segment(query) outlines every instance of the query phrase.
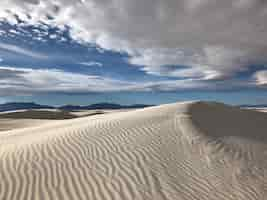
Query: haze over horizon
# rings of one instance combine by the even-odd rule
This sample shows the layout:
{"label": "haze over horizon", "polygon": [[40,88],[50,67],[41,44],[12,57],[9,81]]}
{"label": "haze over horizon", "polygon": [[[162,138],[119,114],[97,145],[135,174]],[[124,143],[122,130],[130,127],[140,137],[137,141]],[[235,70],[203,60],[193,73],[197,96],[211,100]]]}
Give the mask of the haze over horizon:
{"label": "haze over horizon", "polygon": [[224,1],[214,0],[148,0],[144,1],[116,0],[109,1],[105,0],[1,0],[0,5],[0,103],[14,101],[33,102],[50,105],[59,105],[70,104],[83,105],[102,102],[112,102],[122,104],[158,104],[192,100],[207,100],[224,102],[230,104],[267,104],[267,71],[266,67],[267,59],[267,5],[265,1],[255,0],[228,0]]}

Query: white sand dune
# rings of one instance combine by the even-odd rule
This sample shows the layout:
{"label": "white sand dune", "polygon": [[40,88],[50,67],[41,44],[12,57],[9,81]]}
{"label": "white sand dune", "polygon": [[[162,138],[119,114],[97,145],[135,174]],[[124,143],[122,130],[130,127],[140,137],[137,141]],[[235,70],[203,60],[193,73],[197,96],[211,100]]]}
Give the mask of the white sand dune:
{"label": "white sand dune", "polygon": [[48,123],[51,121],[49,120],[31,119],[19,119],[1,118],[0,116],[0,134],[2,134],[2,131],[12,130],[17,129],[29,127],[33,127],[42,125],[43,124]]}
{"label": "white sand dune", "polygon": [[253,111],[229,107],[221,104],[195,102],[197,103],[180,103],[148,108],[140,110],[103,115],[53,122],[41,126],[12,131],[7,131],[0,135],[0,200],[74,200],[78,199],[91,200],[126,200],[130,199],[163,200],[267,200],[267,114]]}
{"label": "white sand dune", "polygon": [[94,116],[92,115],[104,114],[112,112],[113,111],[100,110],[102,111],[96,110],[83,110],[76,112],[70,112],[53,109],[32,109],[28,110],[16,110],[12,111],[0,112],[0,134],[2,134],[2,131],[21,129],[23,128],[40,126],[40,125],[49,123],[53,121],[54,120],[63,120],[81,117]]}

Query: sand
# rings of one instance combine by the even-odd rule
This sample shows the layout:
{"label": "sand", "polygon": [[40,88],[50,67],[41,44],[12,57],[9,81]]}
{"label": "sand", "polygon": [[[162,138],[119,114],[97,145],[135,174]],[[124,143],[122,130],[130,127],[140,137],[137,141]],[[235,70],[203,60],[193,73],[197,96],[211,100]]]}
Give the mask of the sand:
{"label": "sand", "polygon": [[[0,134],[2,134],[2,131],[12,130],[24,128],[30,127],[34,127],[39,126],[43,124],[51,122],[49,121],[51,120],[47,120],[31,119],[16,119],[4,118],[0,118]],[[4,132],[3,134],[5,134]]]}
{"label": "sand", "polygon": [[140,199],[153,200],[267,200],[267,114],[250,110],[244,110],[215,103],[192,102],[165,105],[126,112],[107,114],[61,121],[54,121],[40,126],[3,132],[0,136],[0,200],[22,200],[26,199],[41,200],[78,200],[82,199],[103,200],[107,199],[116,200]]}
{"label": "sand", "polygon": [[4,118],[15,119],[42,119],[53,120],[57,120],[70,119],[77,118],[77,116],[66,111],[55,111],[37,110],[24,110],[26,111],[21,111],[5,113],[0,113],[0,119]]}
{"label": "sand", "polygon": [[50,122],[57,120],[63,120],[90,116],[108,113],[110,112],[108,111],[102,110],[104,111],[95,110],[87,111],[89,110],[84,110],[72,112],[64,111],[53,109],[32,109],[30,110],[16,110],[12,111],[0,112],[0,135],[3,131],[21,129],[23,128],[40,126],[40,125],[49,123]]}
{"label": "sand", "polygon": [[31,109],[29,110],[16,110],[10,111],[0,112],[0,135],[2,131],[3,131],[19,129],[23,128],[40,126],[40,125],[51,122],[55,120],[63,120],[76,118],[85,117],[104,114],[108,114],[116,112],[126,112],[132,110],[137,110],[135,109],[129,109],[107,110],[106,109],[100,110],[82,110],[67,112],[69,111],[64,111],[56,109]]}
{"label": "sand", "polygon": [[267,112],[267,108],[248,108],[254,110],[261,112]]}

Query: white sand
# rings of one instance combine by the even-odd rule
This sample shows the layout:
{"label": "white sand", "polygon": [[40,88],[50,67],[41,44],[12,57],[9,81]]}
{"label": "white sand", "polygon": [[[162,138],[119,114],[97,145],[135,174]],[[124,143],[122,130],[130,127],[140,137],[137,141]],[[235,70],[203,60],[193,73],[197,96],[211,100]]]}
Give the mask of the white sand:
{"label": "white sand", "polygon": [[13,130],[22,128],[31,127],[39,126],[43,124],[51,122],[49,121],[51,120],[47,120],[31,119],[14,119],[4,118],[0,118],[0,134],[2,134],[2,131]]}
{"label": "white sand", "polygon": [[267,200],[267,114],[259,112],[229,107],[220,104],[208,103],[178,103],[133,111],[94,116],[63,121],[52,122],[41,126],[12,131],[7,131],[0,135],[0,200],[22,200],[26,199],[39,200],[97,200],[101,199],[124,200],[132,199],[161,200]]}

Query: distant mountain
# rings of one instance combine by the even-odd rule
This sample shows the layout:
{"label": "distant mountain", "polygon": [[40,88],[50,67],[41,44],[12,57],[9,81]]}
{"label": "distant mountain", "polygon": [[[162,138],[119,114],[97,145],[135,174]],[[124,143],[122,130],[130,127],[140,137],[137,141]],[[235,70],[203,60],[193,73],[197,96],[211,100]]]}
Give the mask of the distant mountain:
{"label": "distant mountain", "polygon": [[257,104],[251,105],[247,104],[249,105],[243,104],[245,105],[241,105],[238,107],[247,108],[267,108],[267,104]]}
{"label": "distant mountain", "polygon": [[82,110],[83,108],[83,106],[73,105],[66,105],[58,107],[58,109],[63,110],[69,111],[76,110]]}
{"label": "distant mountain", "polygon": [[11,103],[0,104],[0,112],[16,110],[33,109],[51,109],[55,107],[45,105],[41,105],[31,102],[27,103],[19,102],[9,102]]}
{"label": "distant mountain", "polygon": [[109,103],[99,103],[97,104],[93,104],[86,106],[68,105],[63,106],[59,107],[58,108],[58,109],[65,110],[87,110],[104,109],[126,109],[143,108],[153,106],[153,105],[138,104],[128,105],[124,105]]}
{"label": "distant mountain", "polygon": [[103,103],[93,104],[85,106],[73,105],[68,105],[57,107],[50,106],[37,104],[32,102],[27,103],[19,102],[12,102],[10,103],[0,104],[0,112],[7,111],[17,110],[32,109],[57,109],[69,111],[76,110],[86,110],[105,109],[132,109],[143,108],[153,106],[153,105],[136,104],[132,105],[124,105],[109,103]]}

